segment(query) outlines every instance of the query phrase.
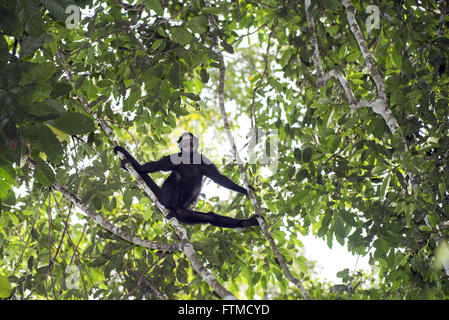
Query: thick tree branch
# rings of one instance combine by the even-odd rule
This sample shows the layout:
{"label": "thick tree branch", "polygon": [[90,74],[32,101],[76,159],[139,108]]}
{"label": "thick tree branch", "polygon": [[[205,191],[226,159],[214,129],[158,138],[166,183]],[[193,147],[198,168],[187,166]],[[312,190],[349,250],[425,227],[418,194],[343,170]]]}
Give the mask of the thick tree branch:
{"label": "thick tree branch", "polygon": [[[382,116],[392,135],[396,133],[399,127],[397,120],[389,108],[386,92],[386,87],[383,78],[375,65],[371,52],[368,47],[355,17],[355,9],[350,0],[341,0],[342,4],[346,9],[348,22],[351,30],[356,40],[373,79],[377,88],[377,98],[373,101],[362,100],[357,101],[346,79],[342,73],[334,69],[325,75],[321,64],[317,40],[316,39],[314,21],[312,16],[309,11],[310,4],[310,0],[305,0],[305,10],[309,27],[312,31],[312,36],[310,40],[314,48],[313,59],[317,72],[317,86],[324,86],[330,79],[334,77],[338,78],[345,91],[347,97],[351,108],[356,109],[363,107],[370,107],[376,113]],[[443,5],[441,12],[437,34],[441,34],[443,26],[441,22],[446,10]],[[414,184],[414,176],[410,171],[406,171],[412,184]],[[449,275],[449,265],[445,263],[444,267],[446,274]],[[426,216],[425,221],[428,226],[431,227]],[[442,236],[441,230],[437,227],[438,234]],[[408,149],[405,139],[403,139],[406,150]],[[438,246],[438,239],[436,243]]]}
{"label": "thick tree branch", "polygon": [[386,93],[385,84],[381,75],[376,67],[371,53],[367,46],[366,42],[355,18],[355,9],[350,0],[341,0],[347,11],[347,17],[350,28],[357,42],[375,83],[378,91],[378,97],[373,101],[369,102],[365,100],[358,102],[348,82],[342,72],[335,69],[325,73],[322,65],[320,61],[320,57],[318,45],[315,32],[315,26],[313,18],[309,10],[311,2],[307,0],[305,2],[305,9],[308,25],[312,32],[310,40],[313,47],[312,59],[315,65],[317,72],[317,86],[323,86],[332,78],[337,78],[344,89],[351,108],[355,109],[366,106],[371,107],[374,112],[380,114],[384,119],[392,134],[396,132],[399,127],[397,120],[389,108]]}
{"label": "thick tree branch", "polygon": [[[260,226],[264,234],[269,242],[276,257],[287,279],[297,286],[304,299],[311,300],[311,298],[299,280],[292,275],[288,267],[284,258],[280,252],[274,240],[269,231],[264,219],[262,217],[261,211],[255,198],[254,192],[249,187],[249,182],[246,174],[233,137],[231,132],[228,118],[226,113],[224,99],[224,93],[225,75],[226,71],[224,58],[218,46],[218,40],[217,36],[214,36],[213,41],[213,45],[218,55],[220,65],[219,72],[219,79],[218,94],[219,106],[222,116],[224,127],[232,149],[232,153],[238,165],[240,173],[244,181],[244,183],[249,192],[250,199],[256,214]],[[213,32],[217,27],[217,23],[213,15],[209,13],[209,23]],[[206,6],[209,6],[208,2],[206,2]]]}
{"label": "thick tree branch", "polygon": [[[218,295],[227,300],[232,300],[237,299],[234,295],[220,284],[207,268],[205,268],[194,248],[187,235],[187,230],[174,218],[168,220],[179,238],[181,243],[179,248],[183,251],[190,262],[193,268],[213,289]],[[91,109],[89,104],[84,96],[80,95],[79,98],[84,108],[95,120],[114,146],[118,145],[116,141],[115,136],[112,130],[104,119],[96,116],[96,115]],[[148,196],[162,212],[166,216],[170,213],[158,200],[151,190],[135,170],[130,163],[126,163],[126,167],[130,173],[135,179]],[[68,66],[62,53],[58,51],[58,53],[68,77],[71,82],[72,80],[72,73]],[[126,157],[123,154],[119,152],[119,156],[123,159]],[[101,217],[98,215],[97,219],[101,222]]]}
{"label": "thick tree branch", "polygon": [[377,87],[378,93],[378,97],[374,103],[373,107],[373,111],[381,115],[384,119],[392,134],[396,132],[399,127],[397,120],[389,108],[387,99],[385,83],[384,84],[383,78],[375,65],[374,60],[361,31],[355,17],[355,9],[350,0],[342,0],[343,6],[345,6],[347,13],[347,17],[350,28],[356,40],[373,79]]}
{"label": "thick tree branch", "polygon": [[[161,244],[138,238],[123,231],[103,217],[98,213],[92,210],[85,204],[81,200],[79,196],[71,192],[64,187],[58,182],[53,183],[53,188],[59,192],[69,201],[75,205],[87,215],[96,223],[105,229],[109,231],[118,237],[137,245],[152,249],[166,251],[177,251],[181,249],[181,245],[179,243],[171,244]],[[34,160],[28,159],[27,163],[31,169],[35,170],[35,165]]]}

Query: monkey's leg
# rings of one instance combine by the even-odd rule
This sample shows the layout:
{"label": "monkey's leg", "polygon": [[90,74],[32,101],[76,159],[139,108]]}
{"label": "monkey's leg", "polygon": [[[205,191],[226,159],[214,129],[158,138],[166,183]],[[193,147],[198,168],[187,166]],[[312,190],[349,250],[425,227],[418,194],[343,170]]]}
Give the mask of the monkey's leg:
{"label": "monkey's leg", "polygon": [[177,208],[174,212],[175,217],[181,222],[187,224],[193,225],[197,224],[206,223],[219,227],[230,228],[240,228],[253,226],[257,226],[259,225],[256,218],[254,216],[250,218],[246,219],[237,219],[217,214],[213,212],[204,213],[196,211],[185,209],[181,209]]}
{"label": "monkey's leg", "polygon": [[151,190],[159,200],[160,196],[161,198],[161,189],[151,178],[147,173],[141,171],[141,166],[138,162],[127,150],[122,147],[118,146],[117,146],[115,147],[114,148],[114,153],[120,152],[124,154],[126,158],[126,160],[121,160],[121,165],[123,169],[127,170],[125,165],[128,161],[130,163]]}
{"label": "monkey's leg", "polygon": [[[161,188],[157,185],[147,173],[143,173],[138,171],[139,174],[144,181],[151,190],[155,195],[158,199],[160,201],[162,193],[162,192]],[[165,206],[165,205],[163,202],[162,204]]]}

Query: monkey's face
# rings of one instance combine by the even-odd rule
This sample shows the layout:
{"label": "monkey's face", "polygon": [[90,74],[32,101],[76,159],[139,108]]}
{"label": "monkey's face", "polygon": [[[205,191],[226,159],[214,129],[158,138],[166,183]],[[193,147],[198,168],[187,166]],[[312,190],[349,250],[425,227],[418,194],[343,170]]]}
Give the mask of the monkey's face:
{"label": "monkey's face", "polygon": [[183,152],[189,152],[189,153],[197,150],[198,146],[198,144],[196,140],[191,137],[191,136],[186,134],[181,137],[181,140],[178,144],[180,148]]}

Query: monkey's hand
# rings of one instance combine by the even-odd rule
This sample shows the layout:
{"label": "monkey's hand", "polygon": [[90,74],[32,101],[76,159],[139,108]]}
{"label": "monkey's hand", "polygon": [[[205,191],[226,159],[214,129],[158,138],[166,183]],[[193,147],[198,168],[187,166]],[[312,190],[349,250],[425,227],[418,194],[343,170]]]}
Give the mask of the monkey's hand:
{"label": "monkey's hand", "polygon": [[129,170],[126,168],[126,164],[131,162],[127,159],[122,159],[121,162],[121,168],[127,171]]}
{"label": "monkey's hand", "polygon": [[122,148],[124,147],[119,146],[115,146],[113,150],[115,155],[116,154],[119,152],[123,153],[125,156],[127,153],[126,149]]}
{"label": "monkey's hand", "polygon": [[124,148],[120,146],[115,146],[113,150],[116,155],[119,151],[120,152],[126,156],[126,158],[121,160],[121,167],[125,170],[127,170],[126,165],[129,161],[127,157],[128,152]]}

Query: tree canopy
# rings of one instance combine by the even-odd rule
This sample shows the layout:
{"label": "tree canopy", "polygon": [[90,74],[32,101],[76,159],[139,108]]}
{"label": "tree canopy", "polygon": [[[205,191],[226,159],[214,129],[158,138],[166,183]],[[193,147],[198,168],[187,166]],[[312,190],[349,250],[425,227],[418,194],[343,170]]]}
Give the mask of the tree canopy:
{"label": "tree canopy", "polygon": [[[254,299],[449,299],[449,120],[449,28],[448,5],[445,1],[415,0],[304,0],[17,0],[0,2],[0,298],[19,299],[212,299],[232,297]],[[196,211],[213,211],[243,219],[257,212],[266,220],[258,227],[242,230],[221,229],[207,225],[183,227],[164,219],[164,208],[140,186],[138,178],[120,168],[120,159],[111,152],[115,144],[126,146],[141,161],[155,160],[177,150],[175,140],[185,130],[202,137],[201,149],[232,181],[256,187],[249,199],[237,194],[201,195]],[[329,247],[336,241],[356,255],[368,256],[375,273],[345,269],[337,273],[343,282],[335,287],[318,279],[313,262],[304,258],[303,236],[312,235],[326,240]],[[235,161],[254,144],[249,132],[260,132],[255,149],[256,161]],[[263,163],[261,154],[273,156],[277,162]],[[167,175],[155,172],[158,182]]]}

